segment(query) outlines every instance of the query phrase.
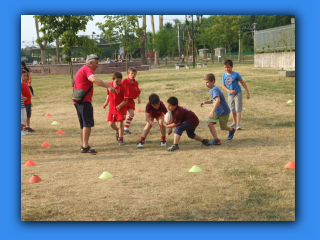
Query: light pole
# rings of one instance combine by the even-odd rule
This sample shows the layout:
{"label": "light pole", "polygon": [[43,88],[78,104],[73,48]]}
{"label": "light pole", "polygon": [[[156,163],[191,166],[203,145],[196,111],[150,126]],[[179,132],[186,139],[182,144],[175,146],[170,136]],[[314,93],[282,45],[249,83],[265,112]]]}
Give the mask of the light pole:
{"label": "light pole", "polygon": [[189,15],[188,17],[190,18],[191,16],[192,20],[192,52],[193,56],[192,54],[193,58],[192,56],[193,60],[193,68],[195,68],[195,59],[194,44],[194,35],[193,20],[193,15]]}

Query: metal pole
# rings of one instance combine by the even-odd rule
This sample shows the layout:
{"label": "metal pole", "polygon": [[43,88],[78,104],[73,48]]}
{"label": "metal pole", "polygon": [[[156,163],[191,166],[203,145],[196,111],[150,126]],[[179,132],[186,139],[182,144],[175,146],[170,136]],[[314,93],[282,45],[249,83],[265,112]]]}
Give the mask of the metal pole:
{"label": "metal pole", "polygon": [[193,20],[193,14],[192,16],[192,41],[193,55],[193,68],[195,68],[195,59],[194,44],[194,35]]}

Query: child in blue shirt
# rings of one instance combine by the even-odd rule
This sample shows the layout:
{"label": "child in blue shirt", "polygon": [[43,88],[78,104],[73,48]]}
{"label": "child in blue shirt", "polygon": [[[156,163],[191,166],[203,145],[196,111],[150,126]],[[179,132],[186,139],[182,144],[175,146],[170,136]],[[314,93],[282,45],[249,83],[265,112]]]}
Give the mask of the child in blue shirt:
{"label": "child in blue shirt", "polygon": [[228,105],[221,90],[215,85],[215,78],[214,74],[210,73],[205,75],[204,79],[206,87],[210,89],[210,95],[211,99],[200,103],[201,108],[205,104],[213,104],[212,109],[209,114],[209,118],[207,122],[208,127],[211,133],[214,138],[213,142],[210,143],[210,145],[219,145],[222,143],[219,139],[214,125],[219,121],[220,129],[223,130],[229,131],[228,140],[231,140],[233,137],[236,129],[229,126],[227,126],[228,118],[229,118],[230,110]]}
{"label": "child in blue shirt", "polygon": [[240,122],[242,109],[242,90],[239,84],[239,81],[245,89],[247,94],[247,99],[251,98],[250,97],[249,91],[246,84],[242,78],[239,73],[233,71],[233,64],[232,60],[227,59],[224,63],[224,66],[226,73],[223,74],[222,81],[222,86],[228,93],[228,100],[233,119],[233,124],[230,125],[230,127],[236,127],[237,130],[241,130]]}

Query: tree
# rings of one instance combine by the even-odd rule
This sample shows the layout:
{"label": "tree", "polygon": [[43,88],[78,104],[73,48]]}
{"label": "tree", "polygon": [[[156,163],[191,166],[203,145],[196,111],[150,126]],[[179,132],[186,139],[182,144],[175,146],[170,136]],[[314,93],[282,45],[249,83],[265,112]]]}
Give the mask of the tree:
{"label": "tree", "polygon": [[[121,46],[125,47],[124,48],[125,54],[125,60],[128,54],[134,52],[137,47],[141,47],[141,38],[143,30],[145,30],[145,25],[141,28],[139,27],[139,23],[138,19],[142,16],[132,15],[115,15],[113,16],[107,15],[103,18],[107,18],[106,19],[105,23],[100,23],[100,22],[96,24],[103,32],[105,38],[111,43],[117,43],[121,42]],[[128,69],[127,63],[125,68]]]}
{"label": "tree", "polygon": [[[146,15],[143,15],[142,18],[142,30],[140,36],[140,49],[141,63],[142,65],[146,65],[147,64],[147,60],[145,56],[145,47],[146,35],[147,37],[146,32]],[[139,29],[139,25],[138,24],[138,27]],[[137,23],[139,24],[139,22]]]}
{"label": "tree", "polygon": [[62,53],[68,54],[65,60],[69,63],[69,67],[71,79],[71,85],[73,86],[74,82],[73,77],[73,71],[71,57],[71,51],[74,46],[80,46],[84,43],[83,36],[81,37],[77,36],[77,34],[80,30],[84,31],[86,30],[86,26],[89,20],[93,20],[93,15],[35,15],[35,17],[43,25],[39,32],[46,33],[46,34],[36,40],[43,41],[47,40],[49,42],[54,42],[57,38],[61,38],[60,43],[64,46]]}
{"label": "tree", "polygon": [[[48,39],[44,39],[43,43],[40,39],[39,34],[39,23],[37,18],[35,18],[35,24],[37,36],[36,42],[39,44],[41,51],[41,61],[44,63],[46,63],[46,57],[45,53],[48,41],[46,40]],[[46,31],[43,31],[44,36],[46,33]]]}
{"label": "tree", "polygon": [[155,36],[154,49],[160,53],[166,56],[166,66],[167,64],[167,59],[168,55],[174,51],[175,46],[173,43],[173,42],[175,38],[173,35],[174,33],[165,27],[162,27],[159,32],[157,32]]}

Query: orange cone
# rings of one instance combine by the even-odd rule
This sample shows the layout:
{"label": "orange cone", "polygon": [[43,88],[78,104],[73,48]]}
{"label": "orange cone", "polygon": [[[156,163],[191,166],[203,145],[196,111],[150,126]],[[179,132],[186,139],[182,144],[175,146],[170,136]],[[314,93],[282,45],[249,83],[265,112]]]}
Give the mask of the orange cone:
{"label": "orange cone", "polygon": [[61,130],[60,130],[55,134],[65,134],[65,132],[64,132]]}
{"label": "orange cone", "polygon": [[50,117],[53,116],[49,113],[48,113],[44,116],[46,117]]}
{"label": "orange cone", "polygon": [[28,160],[24,165],[25,166],[36,166],[36,165],[32,160]]}
{"label": "orange cone", "polygon": [[47,147],[51,146],[48,142],[44,142],[41,146],[42,147]]}
{"label": "orange cone", "polygon": [[27,182],[32,183],[37,183],[43,180],[37,175],[33,175],[29,181]]}
{"label": "orange cone", "polygon": [[289,161],[284,167],[284,168],[293,169],[295,168],[295,162],[291,161]]}
{"label": "orange cone", "polygon": [[137,112],[143,112],[141,109],[137,109]]}

